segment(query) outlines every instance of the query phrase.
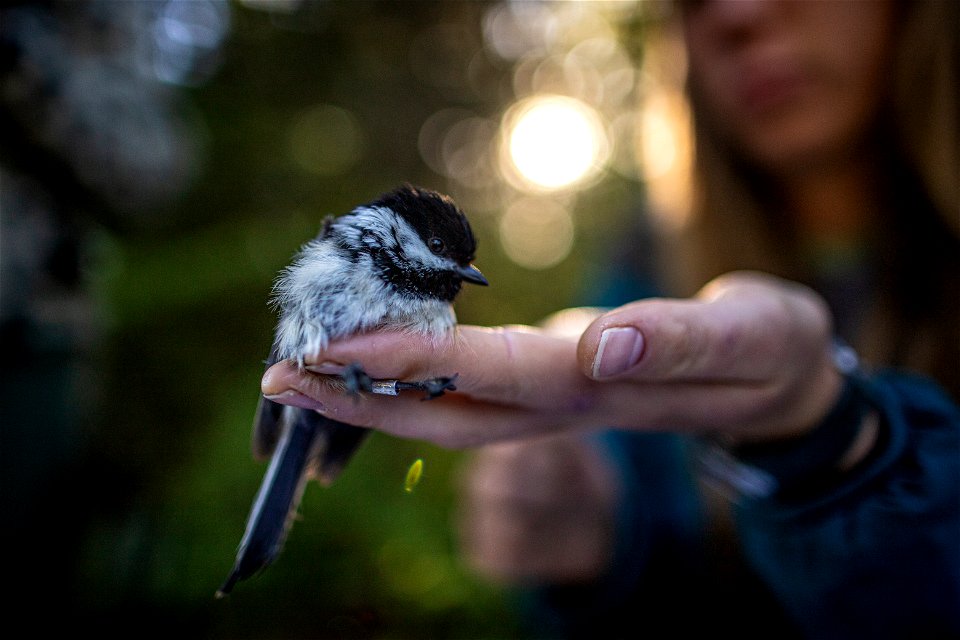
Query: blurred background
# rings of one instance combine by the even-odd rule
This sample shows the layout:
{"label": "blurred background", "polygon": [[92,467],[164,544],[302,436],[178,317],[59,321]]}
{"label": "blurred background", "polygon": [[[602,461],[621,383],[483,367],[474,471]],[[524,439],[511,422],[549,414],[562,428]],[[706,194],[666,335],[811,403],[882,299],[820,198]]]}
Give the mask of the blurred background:
{"label": "blurred background", "polygon": [[[249,432],[274,318],[267,304],[272,278],[328,214],[343,213],[406,181],[447,192],[468,212],[480,242],[477,263],[493,286],[466,290],[457,304],[462,323],[533,323],[566,305],[611,303],[645,294],[655,273],[650,234],[673,223],[643,213],[687,148],[666,123],[677,116],[672,96],[656,89],[645,48],[649,28],[667,11],[661,2],[389,2],[282,0],[104,0],[85,2],[8,2],[0,12],[0,269],[3,520],[10,620],[27,615],[35,631],[181,637],[489,638],[537,635],[519,623],[517,597],[471,575],[456,554],[457,471],[465,454],[376,434],[332,488],[309,485],[297,523],[278,562],[223,602],[212,595],[230,569],[247,513],[265,468],[249,457]],[[405,472],[417,457],[424,460],[423,478],[411,494],[404,491]]]}

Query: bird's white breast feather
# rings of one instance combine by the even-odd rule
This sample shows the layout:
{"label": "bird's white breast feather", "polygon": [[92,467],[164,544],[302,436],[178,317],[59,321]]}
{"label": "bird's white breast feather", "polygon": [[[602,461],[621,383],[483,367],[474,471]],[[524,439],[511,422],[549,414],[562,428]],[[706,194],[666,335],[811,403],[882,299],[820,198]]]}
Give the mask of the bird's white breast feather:
{"label": "bird's white breast feather", "polygon": [[[306,244],[293,264],[282,273],[274,288],[274,302],[281,312],[276,334],[275,345],[279,359],[295,358],[302,364],[304,356],[317,353],[325,349],[331,340],[383,326],[438,336],[448,333],[456,324],[455,312],[449,303],[438,299],[399,293],[378,276],[369,253],[361,253],[355,264],[330,239],[318,239]],[[341,233],[352,246],[364,246],[364,236],[371,235],[384,246],[396,247],[395,237],[407,258],[428,268],[442,269],[445,265],[442,259],[430,252],[411,226],[391,212],[372,208],[361,208],[353,212],[350,226],[336,226],[332,233]]]}

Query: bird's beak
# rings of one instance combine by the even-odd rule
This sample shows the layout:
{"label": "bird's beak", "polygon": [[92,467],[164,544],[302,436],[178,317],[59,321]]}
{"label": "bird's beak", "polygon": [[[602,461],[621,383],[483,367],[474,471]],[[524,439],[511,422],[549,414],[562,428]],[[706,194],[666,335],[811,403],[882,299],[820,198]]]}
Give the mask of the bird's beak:
{"label": "bird's beak", "polygon": [[456,272],[464,281],[470,282],[478,285],[487,286],[489,283],[480,271],[472,265],[466,265],[468,266],[458,268]]}

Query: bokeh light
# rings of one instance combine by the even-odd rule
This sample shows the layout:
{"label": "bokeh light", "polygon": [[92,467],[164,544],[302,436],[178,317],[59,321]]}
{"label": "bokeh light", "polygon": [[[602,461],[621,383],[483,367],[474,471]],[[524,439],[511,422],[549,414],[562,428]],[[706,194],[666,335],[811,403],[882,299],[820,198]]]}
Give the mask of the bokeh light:
{"label": "bokeh light", "polygon": [[421,127],[418,138],[418,146],[421,156],[428,166],[439,174],[472,189],[483,189],[492,186],[497,179],[492,160],[492,152],[498,129],[496,121],[480,117],[467,110],[454,108],[439,111],[426,120]]}
{"label": "bokeh light", "polygon": [[195,0],[191,2],[177,2],[169,1],[157,6],[157,16],[152,28],[153,43],[142,43],[138,55],[143,56],[145,47],[152,49],[147,59],[153,73],[159,80],[175,84],[198,85],[209,78],[217,68],[220,47],[230,28],[230,6],[222,0]]}
{"label": "bokeh light", "polygon": [[574,223],[570,212],[565,206],[551,199],[530,197],[518,200],[508,207],[500,221],[500,241],[509,258],[517,264],[533,270],[545,269],[556,265],[569,255],[574,241]]}
{"label": "bokeh light", "polygon": [[553,190],[571,186],[597,175],[607,160],[609,145],[602,120],[596,111],[579,100],[563,96],[546,95],[533,97],[515,105],[505,116],[503,126],[506,155],[502,160],[505,177],[530,190]]}
{"label": "bokeh light", "polygon": [[636,131],[635,149],[640,175],[645,182],[652,211],[660,221],[675,229],[686,223],[692,197],[690,168],[693,154],[689,111],[683,96],[674,91],[660,90],[648,95],[638,114],[639,121]]}
{"label": "bokeh light", "polygon": [[643,174],[647,180],[655,180],[664,176],[676,164],[678,153],[678,142],[675,130],[671,125],[671,113],[668,106],[663,98],[659,96],[655,99],[649,100],[645,109],[641,112],[640,143]]}
{"label": "bokeh light", "polygon": [[541,51],[547,48],[556,32],[557,20],[555,11],[547,3],[521,2],[509,2],[495,4],[486,14],[483,25],[484,39],[490,50],[505,60],[515,60],[533,51]]}
{"label": "bokeh light", "polygon": [[301,168],[310,173],[325,176],[339,175],[352,167],[360,160],[363,144],[363,133],[357,120],[349,110],[333,105],[321,104],[308,109],[295,119],[288,132],[289,146],[292,157]]}

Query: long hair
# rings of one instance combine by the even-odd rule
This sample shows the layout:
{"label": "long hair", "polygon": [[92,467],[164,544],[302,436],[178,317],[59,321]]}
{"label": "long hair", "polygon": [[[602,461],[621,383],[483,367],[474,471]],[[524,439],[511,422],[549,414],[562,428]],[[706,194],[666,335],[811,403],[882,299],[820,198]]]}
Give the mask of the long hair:
{"label": "long hair", "polygon": [[[960,22],[960,4],[949,0],[906,1],[900,7],[892,67],[872,143],[884,176],[876,186],[890,204],[872,242],[875,270],[867,315],[851,340],[871,365],[902,367],[929,374],[960,398],[960,97],[960,47],[957,26]],[[678,294],[690,294],[716,275],[740,269],[757,269],[813,285],[817,282],[810,259],[803,252],[790,219],[776,205],[777,196],[759,169],[733,149],[709,123],[692,82],[686,82],[694,144],[689,165],[689,193],[673,200],[688,203],[680,224],[669,230],[672,284]]]}

